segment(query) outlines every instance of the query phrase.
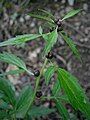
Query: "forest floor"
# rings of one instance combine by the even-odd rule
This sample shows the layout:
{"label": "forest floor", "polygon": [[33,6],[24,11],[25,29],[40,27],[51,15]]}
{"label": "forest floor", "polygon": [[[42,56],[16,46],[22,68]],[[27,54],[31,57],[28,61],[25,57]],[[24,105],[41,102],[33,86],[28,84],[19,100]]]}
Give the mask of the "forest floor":
{"label": "forest floor", "polygon": [[[32,4],[26,8],[23,8],[18,5],[13,4],[10,8],[3,6],[2,11],[0,14],[0,42],[16,36],[17,35],[25,34],[30,33],[37,33],[38,31],[38,27],[44,23],[34,18],[29,17],[31,16],[26,15],[35,8],[42,8],[51,12],[56,16],[56,18],[60,17],[61,18],[69,11],[73,8],[78,8],[83,9],[83,11],[73,18],[70,19],[65,22],[63,26],[65,31],[68,33],[76,44],[78,49],[80,52],[82,59],[83,63],[81,64],[79,60],[74,56],[70,49],[62,39],[59,35],[58,40],[58,41],[56,45],[54,47],[52,51],[54,52],[55,56],[54,61],[56,61],[59,66],[65,68],[79,79],[79,82],[84,89],[88,97],[90,98],[90,7],[89,9],[90,1],[82,3],[78,3],[73,7],[69,6],[68,4],[57,2],[42,4],[36,3]],[[41,57],[41,53],[43,49],[44,44],[44,40],[35,40],[20,46],[11,46],[0,48],[0,52],[5,51],[11,52],[20,57],[24,60],[28,68],[32,70],[37,68],[40,69],[43,63],[43,59]],[[17,76],[9,75],[7,76],[13,83],[16,87],[17,91],[20,91],[21,88],[30,82],[33,86],[35,82],[33,77],[30,78],[26,73]],[[0,72],[8,71],[16,68],[15,67],[15,66],[5,64],[5,63],[0,62]],[[46,87],[46,86],[42,79],[41,81],[42,85],[41,84],[41,89],[43,92],[43,94],[50,94],[50,86]],[[48,116],[47,120],[58,120],[58,118],[54,118],[50,116],[51,117]],[[47,105],[47,100],[46,103],[43,103]]]}

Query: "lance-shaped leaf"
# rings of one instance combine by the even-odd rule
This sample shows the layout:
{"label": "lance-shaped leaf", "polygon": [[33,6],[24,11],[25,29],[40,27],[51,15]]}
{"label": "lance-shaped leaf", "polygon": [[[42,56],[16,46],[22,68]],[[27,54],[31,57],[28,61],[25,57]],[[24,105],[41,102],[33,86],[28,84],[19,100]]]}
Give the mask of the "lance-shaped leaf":
{"label": "lance-shaped leaf", "polygon": [[61,32],[60,34],[67,44],[68,44],[72,51],[80,61],[82,61],[81,58],[81,57],[77,48],[76,47],[76,46],[71,38],[67,36],[64,32]]}
{"label": "lance-shaped leaf", "polygon": [[28,72],[29,72],[30,75],[33,75],[33,73],[27,70],[25,63],[18,57],[10,53],[4,52],[5,53],[1,53],[0,56],[0,61],[1,61],[11,64],[15,65],[20,68]]}
{"label": "lance-shaped leaf", "polygon": [[44,20],[49,22],[54,23],[54,21],[50,15],[51,14],[47,13],[43,10],[36,10],[29,13],[30,16],[35,18]]}
{"label": "lance-shaped leaf", "polygon": [[66,14],[62,20],[68,19],[68,18],[72,17],[77,14],[82,10],[79,9],[77,10],[72,10],[68,13]]}
{"label": "lance-shaped leaf", "polygon": [[54,66],[49,66],[51,67],[48,67],[44,74],[46,85],[48,85],[50,80],[54,73],[54,68],[55,70]]}
{"label": "lance-shaped leaf", "polygon": [[11,70],[7,72],[5,72],[1,74],[0,75],[1,76],[11,75],[18,74],[25,72],[25,70],[21,69],[17,69],[15,70]]}
{"label": "lance-shaped leaf", "polygon": [[3,99],[8,103],[9,103],[14,106],[16,102],[15,91],[14,86],[9,82],[11,81],[5,80],[5,79],[0,77],[0,92],[3,93],[4,97],[3,95]]}
{"label": "lance-shaped leaf", "polygon": [[53,47],[56,42],[58,37],[57,29],[57,27],[54,31],[48,34],[44,34],[42,35],[46,42],[46,44],[44,50],[44,55],[47,55],[48,53],[48,51],[49,53],[52,47]]}
{"label": "lance-shaped leaf", "polygon": [[61,87],[58,80],[56,80],[54,86],[53,84],[52,92],[53,96],[58,96],[59,92],[60,94]]}
{"label": "lance-shaped leaf", "polygon": [[33,40],[41,36],[42,35],[36,34],[27,34],[25,35],[19,35],[14,38],[11,38],[6,41],[0,43],[0,47],[10,45],[18,45],[24,43],[28,41]]}
{"label": "lance-shaped leaf", "polygon": [[51,109],[43,106],[38,107],[34,106],[33,105],[28,113],[28,115],[31,115],[29,116],[33,118],[37,117],[38,118],[42,116],[45,116],[53,112],[55,112],[55,109]]}
{"label": "lance-shaped leaf", "polygon": [[47,11],[42,9],[38,9],[38,10],[43,12],[45,14],[50,17],[54,20],[55,20],[55,16],[54,18],[53,14],[51,14],[51,13]]}
{"label": "lance-shaped leaf", "polygon": [[31,85],[24,87],[21,92],[19,96],[16,104],[16,108],[17,116],[22,117],[24,117],[28,110],[31,104],[32,97],[34,93],[33,92]]}
{"label": "lance-shaped leaf", "polygon": [[63,69],[59,68],[58,71],[58,79],[64,91],[68,97],[69,100],[71,104],[75,109],[79,110],[85,114],[87,118],[88,117],[90,120],[90,102],[89,104],[88,99],[85,94],[83,90],[77,81],[77,79],[69,73]]}
{"label": "lance-shaped leaf", "polygon": [[61,102],[61,101],[57,99],[55,100],[56,106],[56,107],[58,110],[61,116],[62,120],[70,120],[69,114],[67,110]]}
{"label": "lance-shaped leaf", "polygon": [[63,96],[61,90],[62,90],[61,87],[61,85],[60,85],[58,80],[56,80],[53,86],[52,91],[53,98],[57,99],[61,101],[69,102],[67,95],[64,94]]}

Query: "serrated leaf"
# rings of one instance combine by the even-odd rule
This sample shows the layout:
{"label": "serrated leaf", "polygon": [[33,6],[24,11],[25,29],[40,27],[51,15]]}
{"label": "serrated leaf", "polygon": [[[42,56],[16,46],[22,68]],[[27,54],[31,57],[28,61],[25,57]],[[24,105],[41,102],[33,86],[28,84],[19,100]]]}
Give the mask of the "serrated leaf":
{"label": "serrated leaf", "polygon": [[46,21],[44,25],[43,23],[43,28],[45,29],[46,28],[51,29],[56,27],[57,26],[53,23],[47,22]]}
{"label": "serrated leaf", "polygon": [[23,73],[25,70],[21,69],[17,69],[15,70],[11,70],[7,72],[5,72],[1,74],[0,75],[1,76],[11,75]]}
{"label": "serrated leaf", "polygon": [[50,17],[54,20],[55,20],[55,16],[54,18],[53,14],[51,14],[51,13],[47,11],[42,9],[38,9],[39,11],[43,11],[42,12]]}
{"label": "serrated leaf", "polygon": [[31,85],[24,87],[21,92],[18,98],[16,105],[17,116],[23,116],[24,117],[28,110],[31,104],[30,103],[31,100],[33,95],[33,91]]}
{"label": "serrated leaf", "polygon": [[76,47],[76,46],[71,38],[67,36],[63,31],[62,33],[60,33],[62,37],[69,46],[74,54],[75,54],[78,59],[82,62],[81,57],[77,48]]}
{"label": "serrated leaf", "polygon": [[11,82],[0,77],[0,93],[1,91],[4,95],[4,98],[3,98],[5,101],[10,103],[10,104],[14,106],[16,102],[15,92],[14,85],[13,87],[12,83],[9,83]]}
{"label": "serrated leaf", "polygon": [[19,45],[28,41],[33,40],[41,36],[42,35],[36,34],[28,34],[24,35],[19,35],[13,38],[11,38],[6,41],[0,43],[0,47],[10,45]]}
{"label": "serrated leaf", "polygon": [[62,120],[70,120],[69,114],[67,110],[61,102],[61,101],[57,99],[55,100],[56,106],[56,107],[58,110],[62,118]]}
{"label": "serrated leaf", "polygon": [[77,79],[69,73],[63,69],[59,68],[58,71],[58,79],[63,88],[64,91],[68,97],[69,100],[71,104],[74,108],[79,110],[85,114],[89,119],[90,117],[90,102],[89,104],[88,99],[85,94],[83,90],[77,81]]}
{"label": "serrated leaf", "polygon": [[54,85],[52,89],[52,93],[54,96],[58,96],[59,91],[60,93],[61,87],[58,80],[56,80]]}
{"label": "serrated leaf", "polygon": [[33,12],[29,13],[30,16],[36,18],[44,20],[50,22],[54,23],[54,22],[50,15],[44,12],[39,10],[34,10],[36,11],[31,11]]}
{"label": "serrated leaf", "polygon": [[62,20],[68,19],[68,18],[72,17],[77,14],[82,10],[79,9],[77,10],[72,10],[68,13],[66,14]]}
{"label": "serrated leaf", "polygon": [[34,74],[33,73],[27,70],[25,63],[18,57],[13,54],[5,52],[4,53],[0,53],[0,61],[6,62],[6,63],[15,65],[20,68],[28,72],[29,72],[30,75]]}
{"label": "serrated leaf", "polygon": [[51,48],[53,47],[56,42],[58,37],[57,29],[57,27],[54,31],[48,34],[45,34],[41,36],[45,39],[46,43],[44,50],[44,55],[45,55],[49,54],[47,53],[50,52]]}
{"label": "serrated leaf", "polygon": [[52,93],[53,97],[54,97],[59,100],[62,101],[69,102],[69,101],[66,95],[64,94],[63,96],[61,90],[62,90],[61,87],[61,85],[60,85],[58,80],[56,80],[54,84],[52,89]]}
{"label": "serrated leaf", "polygon": [[46,85],[48,85],[50,80],[54,73],[54,66],[49,66],[51,67],[48,67],[44,74]]}
{"label": "serrated leaf", "polygon": [[55,112],[55,109],[52,109],[42,106],[39,107],[33,106],[32,107],[28,113],[30,116],[30,117],[34,118],[37,117],[38,118],[42,116],[45,116],[53,112]]}
{"label": "serrated leaf", "polygon": [[26,66],[24,62],[18,57],[13,54],[5,52],[4,53],[0,53],[0,60],[7,63],[15,65],[18,67],[23,68],[21,69],[26,69]]}

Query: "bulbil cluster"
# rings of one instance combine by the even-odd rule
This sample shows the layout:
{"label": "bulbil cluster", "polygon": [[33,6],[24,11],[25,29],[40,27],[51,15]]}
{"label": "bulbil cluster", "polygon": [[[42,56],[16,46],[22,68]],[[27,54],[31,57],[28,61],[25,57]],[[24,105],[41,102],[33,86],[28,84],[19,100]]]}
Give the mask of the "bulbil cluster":
{"label": "bulbil cluster", "polygon": [[[62,20],[60,19],[58,19],[54,21],[57,26],[58,26],[57,31],[58,32],[63,30],[62,25]],[[55,29],[53,28],[49,30],[51,31],[49,32],[51,32]]]}
{"label": "bulbil cluster", "polygon": [[46,56],[47,59],[52,59],[53,57],[53,53],[51,52],[49,52]]}
{"label": "bulbil cluster", "polygon": [[37,91],[36,93],[36,97],[39,98],[42,96],[42,92],[41,91]]}
{"label": "bulbil cluster", "polygon": [[34,76],[37,77],[40,75],[40,71],[39,70],[35,70],[34,72]]}
{"label": "bulbil cluster", "polygon": [[57,19],[56,21],[55,19],[55,23],[58,27],[57,32],[62,31],[63,30],[62,25],[62,20],[61,19]]}

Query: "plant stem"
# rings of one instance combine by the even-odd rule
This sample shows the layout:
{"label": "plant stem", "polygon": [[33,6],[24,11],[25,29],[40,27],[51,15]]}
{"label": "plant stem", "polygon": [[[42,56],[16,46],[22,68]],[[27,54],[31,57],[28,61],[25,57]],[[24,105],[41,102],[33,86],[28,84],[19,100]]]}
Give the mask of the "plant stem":
{"label": "plant stem", "polygon": [[[40,73],[39,77],[37,77],[36,82],[34,93],[31,100],[29,105],[29,109],[27,110],[29,110],[31,106],[32,105],[35,98],[36,93],[39,85],[40,79],[42,75],[46,65],[48,60],[46,59],[48,58],[46,58],[42,67]],[[26,116],[28,112],[29,111],[27,111],[25,115]]]}
{"label": "plant stem", "polygon": [[36,91],[37,91],[40,80],[40,79],[42,75],[46,65],[48,60],[46,59],[48,58],[46,58],[43,65],[41,70],[40,73],[40,74],[36,81],[35,91],[34,91],[36,95]]}

